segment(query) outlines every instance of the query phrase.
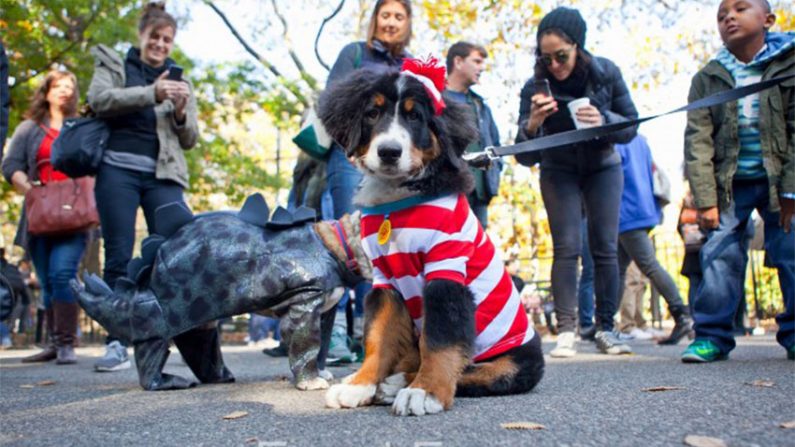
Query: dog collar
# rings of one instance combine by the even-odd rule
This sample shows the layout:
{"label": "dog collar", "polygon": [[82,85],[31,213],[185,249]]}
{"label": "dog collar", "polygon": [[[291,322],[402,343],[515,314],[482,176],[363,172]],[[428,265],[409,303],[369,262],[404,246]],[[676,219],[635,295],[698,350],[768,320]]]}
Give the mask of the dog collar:
{"label": "dog collar", "polygon": [[378,205],[366,207],[362,207],[361,211],[363,215],[386,215],[412,207],[417,205],[435,200],[445,195],[421,195],[419,196],[413,196],[403,199]]}
{"label": "dog collar", "polygon": [[338,220],[331,221],[331,226],[334,230],[337,238],[344,250],[347,258],[344,263],[346,267],[353,273],[358,276],[361,276],[361,272],[352,250],[349,245],[344,230]]}

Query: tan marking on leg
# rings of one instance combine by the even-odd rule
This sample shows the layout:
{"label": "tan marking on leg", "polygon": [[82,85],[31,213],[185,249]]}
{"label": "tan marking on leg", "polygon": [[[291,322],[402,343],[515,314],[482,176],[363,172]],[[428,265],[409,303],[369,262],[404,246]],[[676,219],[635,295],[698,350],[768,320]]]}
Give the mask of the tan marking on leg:
{"label": "tan marking on leg", "polygon": [[410,384],[408,388],[421,388],[439,400],[446,410],[452,408],[457,383],[465,367],[469,362],[468,356],[464,354],[462,349],[455,346],[430,352],[422,341],[420,345],[421,359],[421,365],[416,377]]}
{"label": "tan marking on leg", "polygon": [[488,387],[500,379],[507,377],[515,377],[519,370],[518,365],[509,357],[502,357],[491,362],[486,362],[475,365],[475,369],[469,372],[464,373],[462,377],[459,379],[458,384],[462,386],[477,386]]}
{"label": "tan marking on leg", "polygon": [[375,289],[366,299],[377,299],[382,301],[381,307],[371,321],[367,322],[368,329],[365,335],[365,349],[366,355],[362,367],[351,381],[351,385],[366,385],[377,384],[393,373],[402,356],[410,352],[414,343],[413,323],[401,297],[394,291],[382,289]]}

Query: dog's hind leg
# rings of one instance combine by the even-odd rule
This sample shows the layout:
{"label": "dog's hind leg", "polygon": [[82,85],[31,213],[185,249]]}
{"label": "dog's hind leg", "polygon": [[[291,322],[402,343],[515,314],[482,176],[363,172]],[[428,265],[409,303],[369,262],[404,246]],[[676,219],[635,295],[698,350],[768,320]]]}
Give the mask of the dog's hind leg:
{"label": "dog's hind leg", "polygon": [[202,383],[227,383],[236,381],[234,377],[224,364],[221,349],[219,332],[214,321],[202,326],[178,335],[173,338],[175,344],[183,358],[194,374]]}
{"label": "dog's hind leg", "polygon": [[296,296],[290,299],[296,303],[290,305],[288,313],[283,317],[280,327],[284,340],[288,340],[288,359],[295,381],[296,388],[303,390],[327,389],[329,385],[327,380],[319,376],[318,359],[321,343],[321,311],[325,298],[324,294],[315,290],[302,292],[300,297]]}
{"label": "dog's hind leg", "polygon": [[409,370],[418,364],[418,358],[413,323],[403,300],[396,291],[384,289],[373,289],[365,298],[365,359],[360,370],[340,384],[332,386],[326,394],[326,406],[334,408],[350,408],[373,404],[378,385],[397,370],[399,363],[403,369]]}
{"label": "dog's hind leg", "polygon": [[532,339],[523,345],[515,348],[490,361],[468,366],[459,380],[455,396],[468,397],[473,397],[517,394],[527,392],[534,388],[543,376],[544,366],[544,360],[541,348],[540,338],[537,333]]}
{"label": "dog's hind leg", "polygon": [[162,372],[164,366],[169,355],[169,341],[162,338],[154,338],[143,342],[137,342],[134,346],[136,367],[138,372],[140,385],[146,390],[152,391],[159,390],[184,389],[195,386],[196,382],[191,381],[179,376],[168,374]]}

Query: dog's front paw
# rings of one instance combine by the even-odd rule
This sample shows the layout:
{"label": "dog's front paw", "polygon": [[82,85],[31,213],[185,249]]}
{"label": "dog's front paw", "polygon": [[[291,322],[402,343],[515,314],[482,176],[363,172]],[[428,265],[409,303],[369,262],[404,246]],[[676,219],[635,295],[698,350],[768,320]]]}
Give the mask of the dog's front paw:
{"label": "dog's front paw", "polygon": [[399,391],[406,387],[408,384],[405,373],[398,373],[385,378],[383,382],[379,383],[375,399],[375,403],[388,405],[393,403]]}
{"label": "dog's front paw", "polygon": [[296,383],[296,388],[303,391],[320,390],[324,389],[328,389],[330,386],[329,382],[325,379],[321,377],[317,377],[312,379],[303,380]]}
{"label": "dog's front paw", "polygon": [[361,406],[369,405],[372,401],[376,391],[376,385],[365,385],[335,384],[326,392],[326,406],[332,408],[353,408]]}
{"label": "dog's front paw", "polygon": [[403,388],[398,392],[393,404],[392,409],[393,414],[400,416],[407,416],[412,415],[421,416],[427,414],[433,414],[442,412],[445,409],[441,402],[432,395],[420,388]]}

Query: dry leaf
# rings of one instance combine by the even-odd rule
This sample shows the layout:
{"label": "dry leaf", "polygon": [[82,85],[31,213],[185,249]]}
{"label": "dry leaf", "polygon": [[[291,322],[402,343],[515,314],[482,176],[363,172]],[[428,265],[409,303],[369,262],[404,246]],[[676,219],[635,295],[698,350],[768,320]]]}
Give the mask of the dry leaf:
{"label": "dry leaf", "polygon": [[24,384],[19,386],[21,387],[19,388],[27,389],[31,389],[35,388],[35,385],[31,384]]}
{"label": "dry leaf", "polygon": [[684,444],[693,447],[727,447],[727,444],[722,439],[703,436],[693,435],[689,435],[684,438]]}
{"label": "dry leaf", "polygon": [[686,388],[675,386],[659,386],[655,387],[651,387],[642,389],[642,391],[647,392],[657,392],[668,391],[683,390]]}
{"label": "dry leaf", "polygon": [[540,424],[535,423],[531,422],[512,422],[510,423],[504,423],[500,424],[502,428],[510,430],[542,430],[546,428],[546,427]]}
{"label": "dry leaf", "polygon": [[247,444],[254,444],[259,442],[258,438],[256,437],[252,437],[245,440],[246,445]]}
{"label": "dry leaf", "polygon": [[50,386],[56,384],[56,382],[52,380],[46,380],[35,383],[38,386]]}
{"label": "dry leaf", "polygon": [[752,382],[746,382],[746,386],[747,385],[758,387],[771,388],[775,386],[775,382],[774,382],[770,380],[756,380]]}
{"label": "dry leaf", "polygon": [[228,420],[238,419],[247,416],[249,413],[246,411],[235,411],[227,415],[223,416],[223,419]]}
{"label": "dry leaf", "polygon": [[791,429],[795,428],[795,420],[787,422],[785,422],[780,424],[779,427],[785,429]]}

